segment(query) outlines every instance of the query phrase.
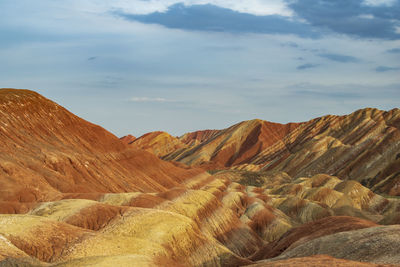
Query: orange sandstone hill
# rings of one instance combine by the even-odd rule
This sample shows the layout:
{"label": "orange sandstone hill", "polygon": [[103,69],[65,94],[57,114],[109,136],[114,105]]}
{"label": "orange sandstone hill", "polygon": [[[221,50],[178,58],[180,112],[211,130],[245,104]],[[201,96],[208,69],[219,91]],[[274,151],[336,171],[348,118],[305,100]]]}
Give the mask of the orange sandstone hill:
{"label": "orange sandstone hill", "polygon": [[[400,109],[385,111],[370,108],[366,108],[344,116],[334,116],[330,115],[314,119],[307,122],[297,123],[281,124],[258,120],[245,121],[223,130],[209,130],[185,134],[179,138],[175,138],[175,143],[179,140],[188,145],[186,148],[181,147],[165,155],[157,155],[166,160],[180,162],[193,166],[200,166],[205,169],[235,169],[253,171],[284,171],[293,177],[310,176],[321,173],[337,176],[342,179],[349,179],[358,181],[377,192],[400,196]],[[149,136],[145,141],[136,140],[139,147],[146,147],[149,143],[153,144],[152,149],[159,150]]]}
{"label": "orange sandstone hill", "polygon": [[32,91],[24,90],[2,89],[0,93],[0,166],[0,201],[41,201],[61,198],[70,193],[124,192],[135,191],[151,192],[164,191],[168,188],[179,186],[182,181],[200,174],[200,170],[181,169],[169,163],[160,160],[151,153],[129,147],[109,132],[76,116],[57,104]]}

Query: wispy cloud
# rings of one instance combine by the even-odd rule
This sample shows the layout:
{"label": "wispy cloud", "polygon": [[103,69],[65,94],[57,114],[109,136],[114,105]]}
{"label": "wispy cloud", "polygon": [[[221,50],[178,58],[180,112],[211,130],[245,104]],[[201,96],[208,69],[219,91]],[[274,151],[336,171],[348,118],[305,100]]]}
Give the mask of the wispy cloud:
{"label": "wispy cloud", "polygon": [[169,102],[174,102],[173,100],[165,99],[166,98],[154,97],[133,97],[129,99],[129,101],[134,102],[164,102],[162,103]]}
{"label": "wispy cloud", "polygon": [[94,56],[87,58],[88,61],[92,61],[97,59],[97,56]]}
{"label": "wispy cloud", "polygon": [[344,63],[350,63],[359,62],[359,59],[356,58],[352,56],[337,54],[326,53],[324,54],[319,54],[320,57],[328,59],[332,61]]}
{"label": "wispy cloud", "polygon": [[320,65],[316,64],[306,63],[308,64],[304,64],[297,66],[297,70],[303,70],[317,67],[318,66]]}
{"label": "wispy cloud", "polygon": [[393,67],[383,66],[379,66],[374,70],[377,72],[383,72],[392,71],[396,71],[400,70],[400,67]]}

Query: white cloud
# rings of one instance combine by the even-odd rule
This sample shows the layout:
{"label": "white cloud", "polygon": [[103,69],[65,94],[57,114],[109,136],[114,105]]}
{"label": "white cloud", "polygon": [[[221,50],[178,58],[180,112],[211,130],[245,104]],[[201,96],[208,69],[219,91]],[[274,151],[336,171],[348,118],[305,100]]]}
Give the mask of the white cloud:
{"label": "white cloud", "polygon": [[78,6],[84,7],[90,11],[103,9],[103,11],[110,9],[119,9],[127,13],[140,14],[147,14],[155,12],[165,12],[172,4],[182,3],[186,5],[211,4],[243,13],[248,13],[256,15],[275,15],[292,16],[292,11],[287,6],[284,0],[150,0],[146,1],[140,0],[118,0],[112,1],[96,0],[92,0],[89,2],[83,2],[85,3],[76,2]]}

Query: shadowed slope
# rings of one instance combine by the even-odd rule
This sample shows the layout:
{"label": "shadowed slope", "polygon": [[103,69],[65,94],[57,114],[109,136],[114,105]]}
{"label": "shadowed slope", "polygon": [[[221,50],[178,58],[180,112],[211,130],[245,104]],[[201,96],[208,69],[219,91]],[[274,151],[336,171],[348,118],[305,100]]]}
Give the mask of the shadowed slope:
{"label": "shadowed slope", "polygon": [[270,243],[261,249],[250,258],[253,260],[258,260],[276,257],[286,250],[286,249],[295,247],[300,244],[319,237],[335,233],[377,226],[375,223],[357,218],[344,216],[335,216],[331,217],[328,217],[312,222],[307,223],[299,227],[293,228],[283,235],[280,239]]}
{"label": "shadowed slope", "polygon": [[400,225],[393,225],[389,226],[380,226],[367,228],[356,230],[337,233],[317,238],[301,244],[293,248],[288,249],[284,253],[277,257],[266,261],[273,261],[291,258],[304,257],[321,254],[328,255],[337,258],[383,264],[400,264],[400,255],[398,249],[400,246]]}
{"label": "shadowed slope", "polygon": [[398,265],[386,264],[376,264],[363,262],[346,260],[334,258],[330,256],[324,255],[318,255],[314,256],[306,257],[301,257],[284,260],[280,260],[272,262],[261,262],[247,266],[256,267],[329,267],[333,266],[338,267],[356,267],[354,266],[363,267],[394,267]]}

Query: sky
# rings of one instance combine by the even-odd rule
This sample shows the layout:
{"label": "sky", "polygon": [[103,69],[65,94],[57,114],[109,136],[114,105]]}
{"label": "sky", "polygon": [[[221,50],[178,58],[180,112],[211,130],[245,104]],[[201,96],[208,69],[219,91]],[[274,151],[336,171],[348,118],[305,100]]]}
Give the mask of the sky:
{"label": "sky", "polygon": [[221,129],[242,121],[256,118],[281,123],[304,121],[328,114],[346,114],[367,106],[387,110],[400,106],[400,0],[115,0],[111,1],[101,0],[0,0],[0,88],[22,88],[36,91],[65,107],[78,116],[100,125],[118,136],[129,134],[139,136],[147,132],[161,130],[176,135],[202,129]]}

